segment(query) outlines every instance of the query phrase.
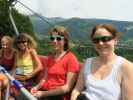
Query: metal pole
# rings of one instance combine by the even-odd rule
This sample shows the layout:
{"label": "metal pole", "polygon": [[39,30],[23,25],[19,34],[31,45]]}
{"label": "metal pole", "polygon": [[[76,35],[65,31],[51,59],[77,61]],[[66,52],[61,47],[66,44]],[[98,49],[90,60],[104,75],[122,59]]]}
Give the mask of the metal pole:
{"label": "metal pole", "polygon": [[55,26],[52,24],[42,16],[37,13],[27,6],[18,0],[15,1],[19,3],[26,8],[33,13],[43,21],[50,25],[51,26]]}
{"label": "metal pole", "polygon": [[12,24],[15,32],[18,37],[19,33],[19,32],[17,28],[14,20],[12,16],[12,9],[13,8],[9,7],[9,16]]}
{"label": "metal pole", "polygon": [[11,81],[16,87],[18,89],[25,95],[28,100],[37,100],[37,98],[36,98],[32,95],[31,94],[28,90],[24,88],[24,87],[19,81],[15,80],[15,78],[10,75],[0,64],[0,71],[6,75],[7,76],[10,81],[11,79]]}

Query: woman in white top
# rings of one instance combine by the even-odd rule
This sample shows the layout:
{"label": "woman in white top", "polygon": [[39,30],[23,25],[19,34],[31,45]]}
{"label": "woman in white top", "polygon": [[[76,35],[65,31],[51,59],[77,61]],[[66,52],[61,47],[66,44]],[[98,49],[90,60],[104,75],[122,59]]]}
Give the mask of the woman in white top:
{"label": "woman in white top", "polygon": [[133,63],[122,57],[117,55],[116,54],[114,51],[120,36],[119,31],[118,33],[116,29],[113,25],[109,24],[99,24],[94,27],[90,36],[93,43],[96,51],[98,54],[98,56],[96,57],[88,58],[85,63],[83,68],[82,68],[76,85],[73,91],[72,90],[71,100],[133,100]]}

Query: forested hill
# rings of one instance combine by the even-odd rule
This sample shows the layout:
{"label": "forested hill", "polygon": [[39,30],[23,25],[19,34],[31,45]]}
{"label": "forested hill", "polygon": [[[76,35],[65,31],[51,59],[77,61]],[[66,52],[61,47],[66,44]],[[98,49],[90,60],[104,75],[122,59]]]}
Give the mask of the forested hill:
{"label": "forested hill", "polygon": [[89,33],[90,33],[92,28],[97,24],[102,23],[106,23],[113,24],[117,27],[119,31],[124,33],[123,38],[123,40],[132,40],[133,38],[133,22],[123,21],[119,21],[103,19],[86,19],[76,18],[66,19],[55,17],[57,18],[45,18],[45,17],[43,18],[47,21],[46,22],[41,19],[40,18],[33,15],[31,16],[30,17],[30,18],[33,24],[34,30],[36,33],[38,37],[42,39],[43,38],[47,35],[49,29],[55,25],[63,25],[67,27],[71,35],[71,38],[76,41],[78,40],[79,42],[79,40],[83,42],[87,40],[88,40]]}

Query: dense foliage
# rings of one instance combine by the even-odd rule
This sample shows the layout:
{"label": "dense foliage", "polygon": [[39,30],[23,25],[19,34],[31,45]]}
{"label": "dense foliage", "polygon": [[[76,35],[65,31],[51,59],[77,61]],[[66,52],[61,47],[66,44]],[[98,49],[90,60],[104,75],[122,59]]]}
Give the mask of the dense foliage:
{"label": "dense foliage", "polygon": [[[97,54],[92,45],[88,43],[89,44],[85,43],[87,44],[80,44],[80,46],[78,42],[77,45],[76,45],[70,49],[75,53],[75,55],[78,57],[79,61],[83,62],[86,58],[90,57],[97,56]],[[120,46],[117,46],[116,51],[115,49],[116,54],[124,57],[131,61],[133,61],[133,48],[129,48],[122,46],[124,47]],[[39,54],[44,55],[48,55],[52,50],[50,45],[49,44],[48,40],[46,39],[44,40],[42,40],[38,41],[39,45],[37,46],[39,46],[38,50]]]}
{"label": "dense foliage", "polygon": [[21,14],[14,8],[13,9],[13,4],[12,3],[16,0],[0,0],[0,34],[3,35],[11,35],[11,36],[15,35],[15,32],[9,16],[9,10],[10,12],[9,7],[11,7],[12,9],[12,15],[14,19],[14,20],[19,32],[21,33],[22,32],[26,32],[32,35],[33,36],[34,36],[32,24],[31,23],[29,17]]}

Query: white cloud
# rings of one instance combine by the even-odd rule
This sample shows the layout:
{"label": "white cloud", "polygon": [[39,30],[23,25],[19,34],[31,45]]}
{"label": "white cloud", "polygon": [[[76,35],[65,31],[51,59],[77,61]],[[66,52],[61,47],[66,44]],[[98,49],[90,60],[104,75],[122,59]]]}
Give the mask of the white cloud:
{"label": "white cloud", "polygon": [[[47,17],[62,17],[66,18],[73,17],[92,18],[106,18],[120,20],[132,20],[133,22],[133,13],[132,15],[131,11],[133,8],[132,3],[133,5],[133,1],[131,0],[19,0],[28,6],[29,7],[30,7],[35,11],[42,14],[43,15]],[[26,11],[25,9],[24,11]]]}
{"label": "white cloud", "polygon": [[[15,6],[21,12],[27,14],[28,13],[29,14],[29,13],[32,13],[32,12],[26,8],[27,7],[33,10],[33,11],[37,12],[38,8],[37,0],[18,0],[19,2],[17,2]],[[22,5],[25,5],[25,6]],[[19,3],[20,2],[20,3]],[[22,4],[21,3],[22,3]],[[25,7],[26,6],[26,7]]]}

